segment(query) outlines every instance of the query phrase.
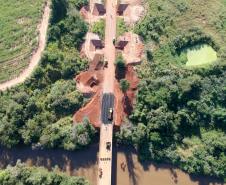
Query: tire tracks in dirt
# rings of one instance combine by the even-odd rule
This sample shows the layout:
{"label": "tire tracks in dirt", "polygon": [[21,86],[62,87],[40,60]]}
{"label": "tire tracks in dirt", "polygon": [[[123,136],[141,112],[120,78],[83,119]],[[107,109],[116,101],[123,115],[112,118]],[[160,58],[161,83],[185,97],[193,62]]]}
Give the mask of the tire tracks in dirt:
{"label": "tire tracks in dirt", "polygon": [[41,57],[46,45],[47,35],[48,26],[51,13],[50,6],[50,1],[47,1],[46,5],[45,6],[44,11],[40,25],[38,26],[39,28],[39,35],[38,46],[34,53],[32,55],[30,59],[29,66],[26,68],[25,68],[23,72],[19,74],[19,76],[10,80],[7,81],[0,84],[0,91],[3,91],[7,89],[17,85],[24,82],[28,77],[30,77],[34,70],[37,66],[41,58]]}

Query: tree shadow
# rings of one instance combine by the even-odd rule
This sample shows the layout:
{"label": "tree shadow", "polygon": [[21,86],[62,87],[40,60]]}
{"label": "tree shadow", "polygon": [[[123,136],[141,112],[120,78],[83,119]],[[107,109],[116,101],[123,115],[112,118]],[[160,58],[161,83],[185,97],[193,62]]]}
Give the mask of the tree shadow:
{"label": "tree shadow", "polygon": [[112,175],[111,184],[113,185],[117,185],[117,151],[116,147],[117,147],[115,143],[112,148]]}
{"label": "tree shadow", "polygon": [[[171,175],[171,179],[173,180],[175,184],[180,184],[179,182],[179,178],[180,174],[178,174],[177,170],[179,170],[178,168],[170,164],[164,163],[166,164],[161,163],[151,162],[144,161],[146,162],[141,162],[142,165],[144,169],[146,169],[152,165],[153,165],[156,171],[161,170],[167,170],[169,171]],[[206,176],[198,175],[189,175],[191,182],[195,182],[199,185],[225,185],[222,180],[215,178]],[[187,175],[187,172],[184,172],[182,169],[181,171],[182,173],[186,173]]]}
{"label": "tree shadow", "polygon": [[[182,170],[181,170],[175,166],[172,165],[164,162],[165,163],[158,163],[151,161],[138,161],[141,165],[144,171],[149,171],[153,166],[156,171],[166,171],[170,172],[170,174],[171,178],[175,185],[177,184],[181,184],[182,182],[183,176],[180,176],[184,174],[182,173],[188,174]],[[132,147],[128,147],[120,146],[118,149],[118,151],[124,153],[126,157],[130,178],[132,181],[131,185],[138,185],[139,183],[139,179],[135,172],[136,166],[132,158],[132,155],[138,155],[137,150]],[[190,181],[191,179],[191,184],[195,182],[196,183],[199,185],[225,185],[222,180],[215,178],[206,176],[198,175],[189,175]],[[138,177],[140,178],[142,178],[142,176]]]}
{"label": "tree shadow", "polygon": [[117,152],[120,152],[124,154],[126,159],[127,168],[129,173],[129,178],[131,181],[131,185],[139,185],[138,182],[138,177],[135,172],[136,167],[133,160],[133,156],[135,152],[135,151],[136,150],[131,147],[128,148],[123,146],[119,146],[121,147],[117,147]]}
{"label": "tree shadow", "polygon": [[124,99],[125,97],[124,111],[127,115],[130,115],[132,113],[133,109],[133,105],[131,101],[127,95],[125,93]]}
{"label": "tree shadow", "polygon": [[60,170],[65,171],[70,171],[70,174],[72,174],[74,170],[77,170],[81,168],[88,168],[92,166],[96,165],[97,157],[98,147],[97,143],[93,145],[88,147],[88,148],[76,151],[67,151],[59,149],[33,150],[29,147],[22,146],[9,149],[2,147],[0,147],[0,168],[5,168],[9,165],[14,166],[17,162],[19,160],[24,163],[28,163],[31,165],[38,166],[42,166],[50,170],[55,167],[57,166]]}
{"label": "tree shadow", "polygon": [[[19,159],[23,162],[27,163],[34,166],[41,166],[45,167],[50,170],[56,166],[62,171],[68,172],[72,175],[78,175],[75,173],[78,169],[82,172],[82,176],[85,176],[89,181],[90,179],[89,175],[86,171],[90,170],[94,177],[92,180],[96,179],[98,168],[97,161],[97,155],[99,147],[97,143],[88,147],[88,148],[77,151],[66,151],[59,149],[33,150],[28,147],[16,147],[12,149],[8,149],[0,146],[0,168],[4,168],[8,165],[14,166]],[[112,185],[117,185],[117,180],[118,176],[117,167],[117,160],[118,162],[117,153],[119,152],[124,154],[126,158],[126,161],[129,174],[130,184],[133,185],[139,185],[139,178],[142,178],[142,176],[136,174],[136,170],[137,162],[133,161],[133,155],[137,155],[137,151],[131,147],[126,147],[122,146],[118,147],[115,144],[113,148],[112,163]],[[177,170],[177,168],[172,165],[168,164],[157,163],[148,161],[139,162],[143,168],[144,171],[149,171],[152,165],[156,171],[166,170],[170,172],[171,177],[175,184],[180,184],[180,174],[181,172]],[[190,175],[191,181],[196,183],[199,185],[224,185],[223,181],[218,179],[204,176],[200,176]],[[97,184],[92,181],[92,184]]]}

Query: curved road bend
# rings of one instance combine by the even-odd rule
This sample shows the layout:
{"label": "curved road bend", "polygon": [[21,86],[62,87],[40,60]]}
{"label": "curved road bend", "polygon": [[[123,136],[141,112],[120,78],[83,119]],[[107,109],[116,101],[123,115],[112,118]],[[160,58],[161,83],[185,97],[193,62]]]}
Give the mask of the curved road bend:
{"label": "curved road bend", "polygon": [[32,56],[30,60],[29,66],[25,69],[24,70],[19,76],[15,78],[2,83],[1,85],[0,83],[0,90],[3,91],[7,89],[17,85],[17,84],[22,83],[30,76],[35,68],[38,64],[41,58],[42,52],[44,51],[46,43],[47,32],[49,21],[51,9],[50,11],[50,1],[48,1],[46,7],[45,5],[44,11],[40,25],[39,32],[39,36],[38,47],[34,54]]}
{"label": "curved road bend", "polygon": [[[105,61],[108,61],[108,66],[104,72],[103,95],[101,113],[102,124],[100,130],[100,134],[99,157],[99,167],[97,185],[111,185],[112,167],[112,146],[113,126],[113,122],[108,122],[108,114],[109,108],[114,108],[114,90],[115,70],[115,66],[114,64],[116,56],[115,48],[113,42],[116,37],[116,18],[117,20],[116,14],[117,0],[106,0],[106,14],[105,37],[105,50],[104,55]],[[107,149],[106,144],[108,142],[112,143],[110,149]]]}

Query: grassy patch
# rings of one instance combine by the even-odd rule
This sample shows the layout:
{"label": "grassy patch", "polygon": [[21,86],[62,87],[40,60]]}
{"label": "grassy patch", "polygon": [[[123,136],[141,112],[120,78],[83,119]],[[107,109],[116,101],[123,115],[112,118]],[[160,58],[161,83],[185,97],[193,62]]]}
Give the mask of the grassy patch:
{"label": "grassy patch", "polygon": [[[190,0],[168,1],[148,0],[146,1],[148,9],[146,16],[135,26],[134,31],[143,37],[148,47],[147,49],[151,49],[153,53],[158,53],[155,59],[159,62],[169,61],[168,58],[173,59],[170,63],[179,61],[175,59],[182,49],[199,44],[209,44],[217,51],[219,60],[226,58],[226,48],[225,44],[226,40],[226,2],[223,0],[215,0],[209,1],[202,0],[198,1]],[[166,47],[170,50],[166,52],[170,55],[164,54]]]}
{"label": "grassy patch", "polygon": [[116,31],[117,37],[122,35],[126,32],[128,32],[128,27],[125,23],[123,19],[124,18],[118,18],[117,20]]}
{"label": "grassy patch", "polygon": [[101,19],[100,21],[96,22],[92,25],[91,30],[92,32],[98,34],[102,40],[103,38],[104,40],[105,32],[105,19]]}
{"label": "grassy patch", "polygon": [[28,64],[28,59],[30,56],[32,51],[37,45],[37,36],[38,34],[37,30],[37,26],[39,22],[42,15],[42,12],[45,0],[25,0],[21,1],[15,0],[3,1],[5,0],[0,0],[0,35],[0,83],[14,77],[20,73]]}
{"label": "grassy patch", "polygon": [[207,45],[203,45],[199,48],[191,48],[186,51],[187,52],[187,56],[188,62],[187,60],[186,66],[197,66],[206,64],[210,64],[216,61],[217,59],[217,54],[213,49],[213,48]]}

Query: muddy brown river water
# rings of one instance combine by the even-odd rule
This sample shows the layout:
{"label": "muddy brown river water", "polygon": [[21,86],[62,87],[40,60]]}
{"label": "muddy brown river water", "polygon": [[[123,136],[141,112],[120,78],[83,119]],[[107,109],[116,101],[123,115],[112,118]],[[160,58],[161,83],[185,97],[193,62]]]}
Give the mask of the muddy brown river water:
{"label": "muddy brown river water", "polygon": [[[114,156],[113,164],[115,164],[113,168],[113,185],[225,185],[224,183],[216,179],[205,177],[194,177],[190,176],[184,172],[170,165],[163,164],[145,163],[140,163],[136,153],[134,149],[124,147],[116,148],[116,152],[112,155]],[[23,147],[11,149],[8,149],[0,147],[0,168],[5,168],[8,164],[15,165],[15,164],[19,158],[23,162],[24,162],[31,166],[44,166],[50,170],[54,167],[57,167],[61,170],[71,175],[83,176],[89,180],[92,185],[96,185],[97,171],[98,166],[97,165],[98,146],[99,145],[95,144],[86,149],[79,151],[72,152],[68,152],[63,150],[32,150],[28,147]],[[126,164],[124,170],[120,167],[123,162]]]}

